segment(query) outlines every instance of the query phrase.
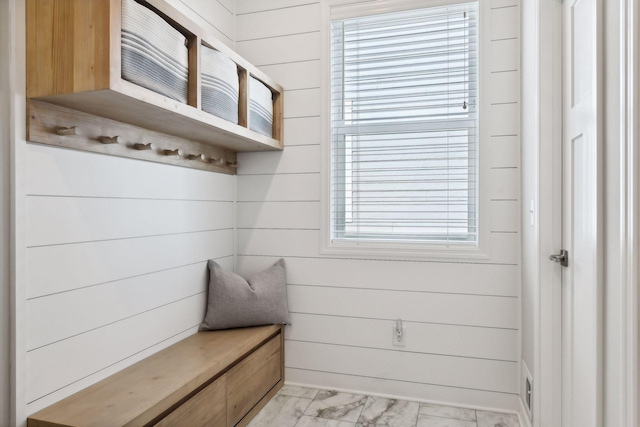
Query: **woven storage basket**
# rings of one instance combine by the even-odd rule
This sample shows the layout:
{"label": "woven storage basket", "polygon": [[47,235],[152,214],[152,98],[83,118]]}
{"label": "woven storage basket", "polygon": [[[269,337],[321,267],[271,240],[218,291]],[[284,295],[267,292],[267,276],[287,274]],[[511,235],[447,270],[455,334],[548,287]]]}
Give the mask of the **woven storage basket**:
{"label": "woven storage basket", "polygon": [[185,36],[151,10],[132,0],[122,0],[122,29],[121,33],[122,47],[122,78],[143,87],[183,103],[187,103],[188,83],[188,50]]}
{"label": "woven storage basket", "polygon": [[207,112],[237,124],[238,120],[239,80],[238,76],[237,65],[232,60],[222,53],[206,46],[202,46],[201,78],[202,82],[202,109]]}

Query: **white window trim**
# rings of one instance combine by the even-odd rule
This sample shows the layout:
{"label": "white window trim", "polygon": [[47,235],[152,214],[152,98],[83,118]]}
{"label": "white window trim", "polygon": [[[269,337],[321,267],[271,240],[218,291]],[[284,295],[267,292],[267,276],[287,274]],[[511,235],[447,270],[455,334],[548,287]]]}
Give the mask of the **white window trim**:
{"label": "white window trim", "polygon": [[331,242],[330,205],[331,201],[330,186],[331,165],[330,158],[331,143],[330,136],[330,43],[331,19],[340,19],[379,13],[387,13],[406,10],[466,2],[467,0],[327,0],[321,3],[321,175],[321,224],[320,253],[326,255],[338,255],[356,258],[379,259],[455,260],[491,260],[491,244],[490,191],[491,185],[490,162],[491,150],[490,143],[489,118],[490,101],[484,90],[489,87],[490,72],[489,68],[490,48],[490,3],[483,1],[478,1],[479,25],[479,68],[478,72],[479,96],[479,117],[478,226],[478,243],[450,242],[354,242],[345,241]]}

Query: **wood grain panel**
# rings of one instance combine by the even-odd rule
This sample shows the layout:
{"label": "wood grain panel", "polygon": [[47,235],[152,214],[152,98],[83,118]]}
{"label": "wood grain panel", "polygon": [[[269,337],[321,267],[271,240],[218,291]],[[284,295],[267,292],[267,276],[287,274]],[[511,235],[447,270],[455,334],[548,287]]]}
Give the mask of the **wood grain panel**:
{"label": "wood grain panel", "polygon": [[31,195],[85,196],[96,197],[145,198],[194,200],[234,201],[233,176],[177,167],[169,167],[159,164],[58,148],[27,143],[27,162],[26,193]]}
{"label": "wood grain panel", "polygon": [[155,425],[161,427],[181,427],[185,426],[194,427],[221,426],[225,425],[227,419],[226,406],[226,374],[215,381]]}
{"label": "wood grain panel", "polygon": [[27,349],[30,350],[122,320],[194,295],[207,292],[208,276],[207,262],[202,262],[197,264],[154,273],[61,293],[45,297],[28,300],[26,306],[27,323],[26,338]]}
{"label": "wood grain panel", "polygon": [[282,378],[281,337],[277,336],[273,338],[230,370],[227,374],[227,427],[234,427],[254,405]]}
{"label": "wood grain panel", "polygon": [[115,240],[68,245],[28,248],[27,253],[27,297],[31,298],[141,275],[213,259],[229,256],[233,254],[233,229],[209,232],[171,235],[133,239]]}
{"label": "wood grain panel", "polygon": [[517,384],[513,379],[517,377],[519,370],[517,363],[421,354],[405,352],[357,348],[353,347],[288,341],[285,350],[286,367],[361,376],[444,386],[518,394]]}
{"label": "wood grain panel", "polygon": [[234,228],[234,210],[232,202],[187,201],[171,200],[85,198],[33,196],[27,198],[27,246],[37,246],[160,235],[186,233]]}
{"label": "wood grain panel", "polygon": [[406,321],[468,326],[478,326],[514,329],[519,329],[519,308],[520,302],[518,298],[452,294],[417,293],[377,290],[289,285],[287,289],[290,312],[300,313],[384,319],[389,320],[402,319]]}
{"label": "wood grain panel", "polygon": [[[406,347],[400,349],[404,351],[461,357],[482,358],[518,362],[518,331],[514,330],[435,324],[417,323],[405,321]],[[286,340],[303,341],[369,348],[400,350],[392,345],[391,332],[395,324],[394,320],[384,320],[309,314],[291,313],[291,325],[286,328]]]}
{"label": "wood grain panel", "polygon": [[34,42],[29,44],[27,55],[27,97],[35,97],[77,91],[77,92],[105,89],[109,87],[110,77],[110,38],[101,36],[108,33],[110,25],[110,0],[76,1],[53,0],[48,2],[29,0],[26,5],[26,37]]}
{"label": "wood grain panel", "polygon": [[[399,291],[458,293],[485,295],[519,296],[519,288],[520,272],[518,266],[482,264],[398,261],[287,257],[285,261],[288,284],[295,284],[352,288],[393,289]],[[279,257],[238,256],[236,271],[240,274],[247,277],[267,268],[277,261]]]}

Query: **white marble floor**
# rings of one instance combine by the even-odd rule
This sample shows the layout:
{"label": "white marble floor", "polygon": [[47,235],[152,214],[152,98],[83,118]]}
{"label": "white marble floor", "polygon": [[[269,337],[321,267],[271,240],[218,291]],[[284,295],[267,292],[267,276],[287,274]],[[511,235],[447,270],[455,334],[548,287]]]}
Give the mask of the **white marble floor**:
{"label": "white marble floor", "polygon": [[273,399],[257,414],[247,427],[432,427],[520,427],[517,416],[513,415],[399,400],[290,386],[285,385]]}

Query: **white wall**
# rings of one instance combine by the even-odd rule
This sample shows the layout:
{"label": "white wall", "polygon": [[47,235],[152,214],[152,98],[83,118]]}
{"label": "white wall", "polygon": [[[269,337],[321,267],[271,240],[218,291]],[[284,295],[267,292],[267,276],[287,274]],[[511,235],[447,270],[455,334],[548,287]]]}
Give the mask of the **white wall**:
{"label": "white wall", "polygon": [[[23,391],[27,414],[38,410],[127,366],[134,362],[195,332],[204,315],[207,276],[206,261],[213,258],[228,268],[233,268],[235,180],[233,176],[27,143],[22,149],[25,153],[24,178],[24,203],[26,236],[19,243],[25,255],[26,278],[21,285],[26,328],[17,332],[23,337],[25,378],[19,389]],[[174,5],[233,47],[234,41],[234,13],[232,1],[173,0]]]}
{"label": "white wall", "polygon": [[208,31],[231,48],[235,48],[235,28],[236,24],[235,15],[235,8],[236,0],[166,0],[173,6],[187,16],[197,24]]}
{"label": "white wall", "polygon": [[[307,0],[237,1],[237,51],[285,87],[285,150],[281,153],[250,153],[239,155],[238,197],[237,272],[247,275],[263,269],[282,256],[286,261],[292,322],[286,333],[286,381],[419,399],[516,410],[518,395],[520,348],[520,193],[519,86],[520,14],[517,0],[494,0],[491,7],[490,86],[491,137],[481,142],[490,147],[491,164],[490,179],[482,184],[490,186],[492,219],[491,224],[493,258],[486,263],[397,261],[332,257],[320,255],[320,179],[320,126],[320,2]],[[395,318],[405,319],[407,330],[407,348],[391,347],[391,331]]]}
{"label": "white wall", "polygon": [[0,246],[0,399],[0,426],[9,425],[10,403],[10,330],[10,277],[9,273],[10,257],[10,220],[9,216],[10,210],[10,163],[9,124],[10,114],[9,109],[10,103],[9,88],[10,54],[9,5],[9,1],[0,1]]}
{"label": "white wall", "polygon": [[206,261],[214,258],[231,269],[233,262],[233,176],[30,144],[27,149],[27,261],[26,343],[27,401],[31,412],[43,407],[120,369],[143,357],[195,332],[204,315],[207,276]]}

